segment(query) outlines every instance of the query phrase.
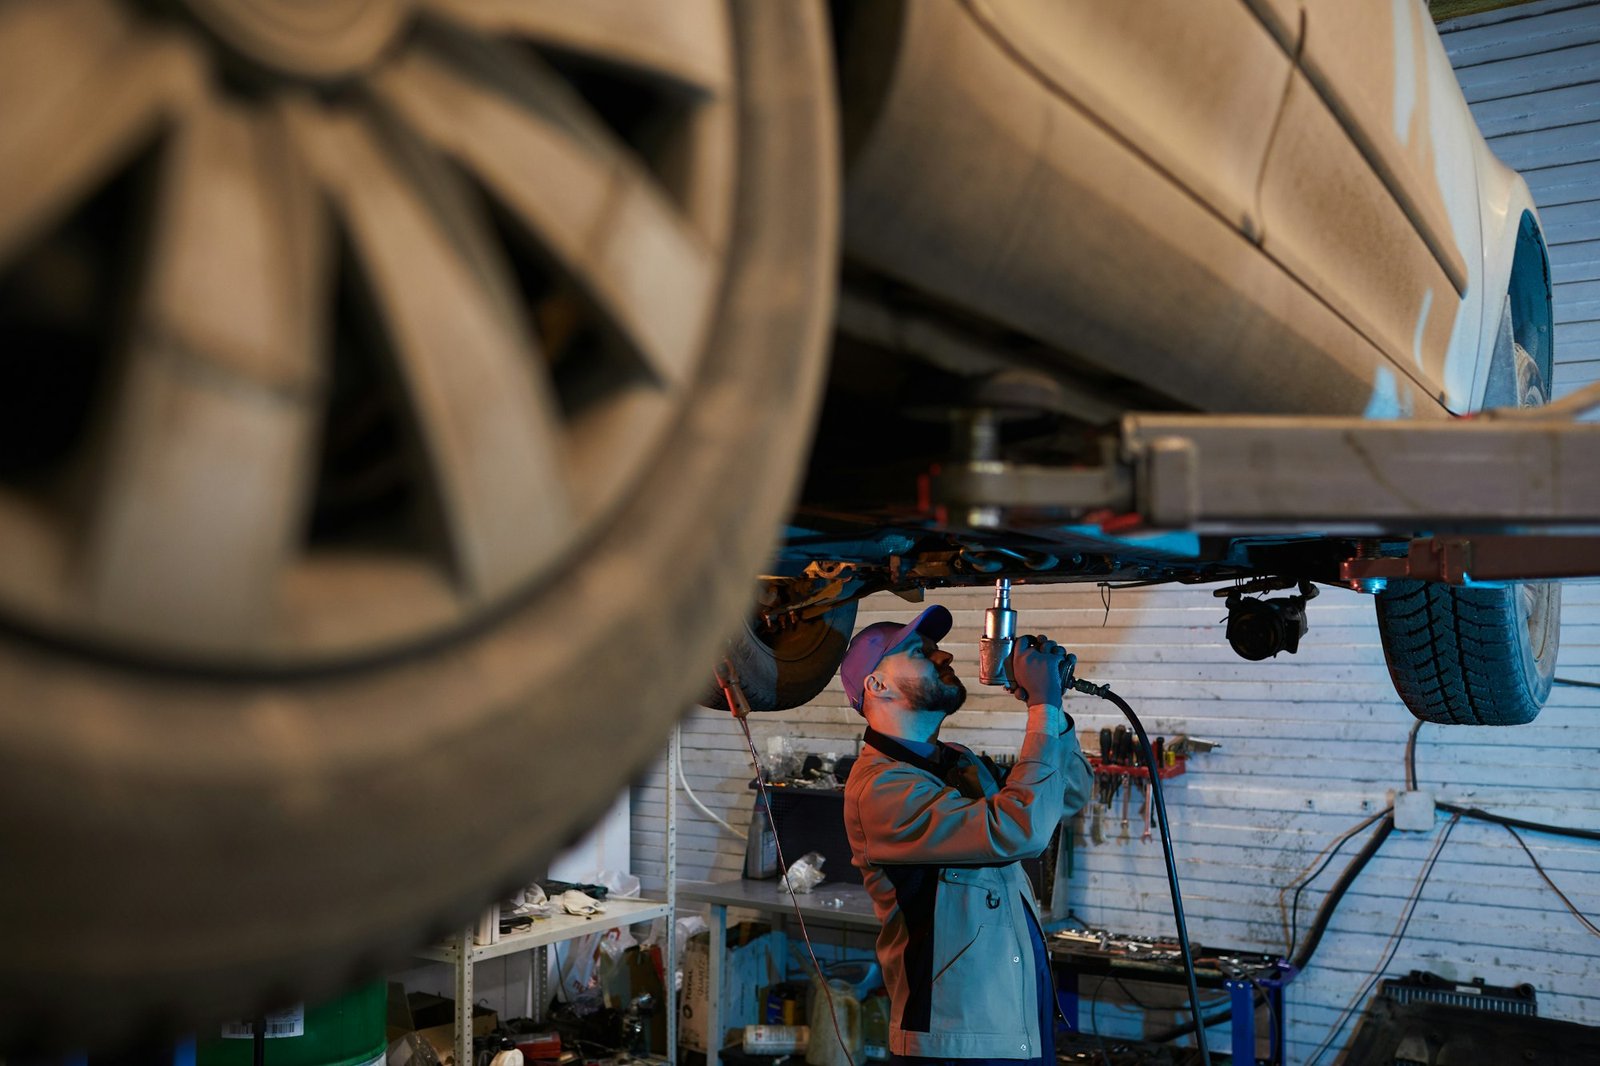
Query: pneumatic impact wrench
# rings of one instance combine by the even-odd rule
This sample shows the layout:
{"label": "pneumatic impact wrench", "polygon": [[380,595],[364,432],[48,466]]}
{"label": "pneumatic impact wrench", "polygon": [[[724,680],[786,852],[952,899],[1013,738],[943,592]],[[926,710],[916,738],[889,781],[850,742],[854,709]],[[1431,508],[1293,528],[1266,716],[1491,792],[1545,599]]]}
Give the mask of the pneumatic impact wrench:
{"label": "pneumatic impact wrench", "polygon": [[[1017,683],[1013,675],[1011,658],[1018,641],[1029,642],[1037,639],[1026,635],[1019,638],[1016,633],[1017,613],[1011,606],[1009,578],[997,579],[995,604],[986,611],[984,633],[980,640],[978,681],[983,685],[1004,686],[1008,692],[1019,693],[1025,701],[1028,695]],[[1063,693],[1073,690],[1092,695],[1102,695],[1101,688],[1088,681],[1075,678],[1076,656],[1065,652],[1060,661]]]}

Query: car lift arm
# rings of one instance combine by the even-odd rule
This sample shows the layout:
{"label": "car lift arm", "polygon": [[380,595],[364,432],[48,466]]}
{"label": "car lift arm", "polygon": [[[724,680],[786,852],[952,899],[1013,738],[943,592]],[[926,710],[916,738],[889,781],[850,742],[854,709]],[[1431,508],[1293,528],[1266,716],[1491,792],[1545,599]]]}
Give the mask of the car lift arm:
{"label": "car lift arm", "polygon": [[1333,417],[1131,414],[1123,418],[1118,438],[1099,467],[1059,468],[988,461],[946,466],[933,478],[932,498],[951,510],[1036,520],[1075,518],[1102,511],[1135,516],[1143,527],[1235,536],[1308,531],[1413,540],[1406,556],[1350,560],[1343,565],[1345,580],[1406,577],[1449,582],[1600,576],[1600,424],[1576,422],[1573,416],[1600,403],[1600,386],[1591,386],[1550,407],[1437,422],[1387,421]]}

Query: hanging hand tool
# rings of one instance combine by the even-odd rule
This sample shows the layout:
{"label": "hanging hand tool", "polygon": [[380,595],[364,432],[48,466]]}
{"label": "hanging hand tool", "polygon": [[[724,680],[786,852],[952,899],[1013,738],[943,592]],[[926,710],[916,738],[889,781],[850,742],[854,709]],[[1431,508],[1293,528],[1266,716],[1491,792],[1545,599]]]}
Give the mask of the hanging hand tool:
{"label": "hanging hand tool", "polygon": [[1109,769],[1113,758],[1113,736],[1111,728],[1100,728],[1099,739],[1100,770],[1097,780],[1097,799],[1100,806],[1109,807],[1112,797],[1112,784],[1113,776]]}
{"label": "hanging hand tool", "polygon": [[1151,792],[1152,786],[1147,776],[1144,787],[1144,809],[1145,823],[1141,839],[1145,843],[1149,843],[1152,837],[1151,829],[1152,809],[1152,797]]}

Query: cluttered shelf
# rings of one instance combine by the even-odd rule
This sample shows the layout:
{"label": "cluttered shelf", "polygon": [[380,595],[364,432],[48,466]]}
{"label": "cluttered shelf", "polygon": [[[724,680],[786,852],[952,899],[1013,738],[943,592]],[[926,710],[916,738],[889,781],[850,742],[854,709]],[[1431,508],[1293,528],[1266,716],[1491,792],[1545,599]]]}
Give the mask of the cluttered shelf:
{"label": "cluttered shelf", "polygon": [[[588,934],[663,917],[671,913],[671,906],[666,901],[616,898],[604,901],[604,911],[590,915],[556,914],[535,920],[529,929],[501,934],[496,942],[484,944],[473,943],[469,950],[469,958],[475,962],[548,946]],[[460,949],[455,943],[430,946],[418,952],[419,957],[434,961],[455,963]]]}

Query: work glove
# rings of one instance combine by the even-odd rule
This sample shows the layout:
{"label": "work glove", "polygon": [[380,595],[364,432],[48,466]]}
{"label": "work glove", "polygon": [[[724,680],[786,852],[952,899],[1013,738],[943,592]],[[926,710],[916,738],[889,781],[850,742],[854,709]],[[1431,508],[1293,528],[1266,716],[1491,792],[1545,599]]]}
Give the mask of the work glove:
{"label": "work glove", "polygon": [[1042,635],[1028,635],[1017,639],[1012,650],[1011,675],[1015,680],[1014,695],[1026,704],[1062,705],[1065,685],[1075,668],[1076,656],[1067,652],[1056,642]]}

